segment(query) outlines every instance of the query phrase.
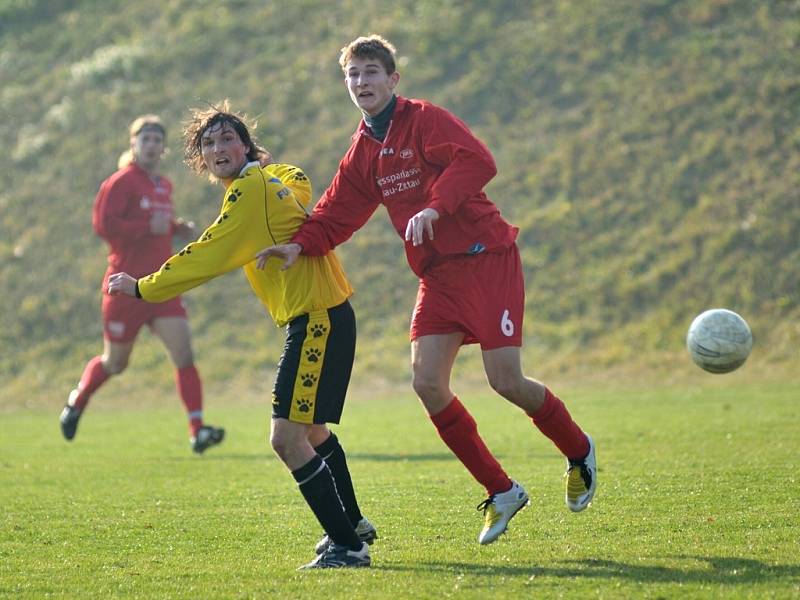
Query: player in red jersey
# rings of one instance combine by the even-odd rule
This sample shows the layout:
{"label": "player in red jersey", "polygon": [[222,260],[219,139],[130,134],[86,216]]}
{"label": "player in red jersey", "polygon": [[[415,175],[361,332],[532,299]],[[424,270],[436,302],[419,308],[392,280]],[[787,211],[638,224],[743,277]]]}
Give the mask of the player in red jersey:
{"label": "player in red jersey", "polygon": [[567,458],[565,503],[575,513],[587,508],[593,498],[597,480],[594,441],[576,425],[563,403],[545,385],[522,374],[520,354],[524,301],[524,281],[516,239],[518,230],[506,222],[482,189],[497,173],[493,157],[485,145],[453,114],[429,102],[394,95],[400,76],[396,69],[394,47],[378,35],[356,39],[342,49],[340,60],[350,97],[364,117],[331,183],[307,221],[289,243],[265,249],[258,256],[263,263],[270,255],[283,258],[288,269],[300,255],[320,255],[346,240],[366,222],[380,204],[384,205],[397,232],[404,240],[407,260],[420,281],[410,332],[413,387],[442,438],[489,495],[477,508],[484,511],[485,523],[478,540],[482,544],[492,543],[505,531],[511,518],[530,501],[522,486],[510,479],[478,434],[476,423],[449,387],[452,367],[461,344],[480,343],[486,374],[492,388],[509,401],[520,407]]}
{"label": "player in red jersey", "polygon": [[[122,270],[140,277],[156,270],[172,253],[172,235],[193,239],[196,232],[194,225],[174,216],[171,181],[159,174],[160,161],[165,150],[166,129],[157,115],[145,115],[136,119],[130,126],[130,149],[120,157],[119,169],[101,184],[93,209],[93,225],[97,234],[109,244],[108,266],[101,289],[106,290],[109,275]],[[139,330],[145,323],[162,340],[175,367],[176,386],[188,414],[191,447],[197,454],[221,442],[224,436],[224,429],[204,425],[202,415],[202,386],[194,361],[187,314],[180,298],[160,304],[146,304],[127,297],[113,297],[104,293],[102,303],[104,346],[103,355],[92,358],[86,365],[78,386],[70,392],[67,403],[60,416],[61,431],[68,441],[74,438],[80,418],[90,398],[109,377],[120,373],[126,368]]]}

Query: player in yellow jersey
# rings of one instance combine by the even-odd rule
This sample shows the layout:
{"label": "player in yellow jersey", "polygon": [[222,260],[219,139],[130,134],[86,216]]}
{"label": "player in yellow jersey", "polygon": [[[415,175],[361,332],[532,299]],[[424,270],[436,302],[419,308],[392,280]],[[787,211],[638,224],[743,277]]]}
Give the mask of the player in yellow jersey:
{"label": "player in yellow jersey", "polygon": [[334,252],[322,256],[303,257],[294,270],[280,271],[278,261],[270,261],[264,270],[256,269],[255,254],[266,245],[286,243],[307,217],[306,209],[311,199],[311,183],[300,168],[283,164],[259,164],[267,154],[253,138],[243,116],[230,111],[227,100],[219,108],[195,109],[184,133],[186,161],[198,174],[208,173],[210,178],[226,186],[220,214],[198,239],[166,261],[158,271],[137,279],[123,272],[109,276],[108,294],[134,296],[148,302],[163,302],[228,271],[242,267],[253,290],[279,326],[286,326],[286,341],[273,392],[271,445],[297,482],[304,497],[326,533],[317,547],[317,558],[302,568],[362,567],[370,564],[368,545],[377,537],[374,527],[361,515],[342,447],[326,424],[339,422],[350,377],[355,349],[356,327],[354,314],[348,300],[353,291]]}

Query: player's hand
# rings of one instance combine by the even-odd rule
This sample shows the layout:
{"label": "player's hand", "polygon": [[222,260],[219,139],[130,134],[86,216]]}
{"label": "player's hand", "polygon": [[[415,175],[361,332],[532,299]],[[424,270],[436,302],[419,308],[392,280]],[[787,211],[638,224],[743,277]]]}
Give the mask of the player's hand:
{"label": "player's hand", "polygon": [[153,235],[164,235],[170,233],[172,224],[171,216],[168,211],[154,211],[151,216],[150,221],[150,233]]}
{"label": "player's hand", "polygon": [[264,249],[256,255],[258,269],[264,269],[268,259],[272,257],[283,259],[283,263],[279,270],[284,271],[291,267],[297,260],[302,249],[302,245],[295,243],[289,243],[272,246]]}
{"label": "player's hand", "polygon": [[426,208],[413,216],[408,222],[405,233],[405,241],[411,241],[413,246],[418,246],[423,244],[425,232],[430,240],[434,240],[433,222],[439,218],[439,213],[434,209],[430,208]]}
{"label": "player's hand", "polygon": [[110,275],[109,279],[107,293],[112,296],[125,295],[136,297],[136,292],[135,294],[137,280],[124,272],[121,272]]}
{"label": "player's hand", "polygon": [[193,221],[188,221],[182,218],[177,218],[175,222],[175,235],[188,240],[195,239],[197,236],[197,229]]}

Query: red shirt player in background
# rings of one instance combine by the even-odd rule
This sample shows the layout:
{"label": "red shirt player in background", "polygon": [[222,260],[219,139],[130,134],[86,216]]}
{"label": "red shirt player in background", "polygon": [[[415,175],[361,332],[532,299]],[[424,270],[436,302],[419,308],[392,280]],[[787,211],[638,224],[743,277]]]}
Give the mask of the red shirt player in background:
{"label": "red shirt player in background", "polygon": [[[156,271],[172,254],[172,235],[192,239],[196,233],[194,224],[174,217],[171,182],[157,172],[165,149],[166,131],[160,118],[155,115],[145,115],[136,119],[130,126],[130,149],[121,156],[118,170],[101,184],[93,209],[93,225],[97,234],[109,244],[108,265],[101,289],[106,292],[109,274],[124,271],[138,277]],[[109,377],[121,373],[127,367],[137,334],[146,323],[165,346],[174,365],[177,390],[188,414],[191,447],[197,454],[224,440],[224,429],[204,425],[202,415],[202,386],[194,361],[187,314],[180,297],[158,304],[145,303],[126,296],[112,297],[104,292],[102,303],[104,338],[103,355],[92,358],[86,365],[78,386],[69,394],[67,403],[60,416],[61,431],[68,441],[74,438],[80,418],[90,398]]]}
{"label": "red shirt player in background", "polygon": [[477,508],[484,511],[485,523],[478,539],[481,544],[493,543],[506,529],[510,519],[530,501],[523,487],[509,478],[478,434],[476,423],[451,390],[450,377],[456,356],[462,344],[480,343],[486,374],[492,388],[507,400],[520,407],[567,458],[566,505],[576,513],[589,506],[597,486],[594,441],[576,425],[563,403],[543,384],[522,374],[520,353],[524,302],[524,281],[516,239],[518,230],[506,222],[482,189],[497,173],[492,154],[464,123],[445,110],[426,101],[399,97],[393,93],[401,75],[396,71],[394,47],[377,34],[356,39],[341,50],[340,62],[350,96],[364,118],[331,184],[317,204],[311,216],[289,243],[266,249],[258,254],[261,266],[270,255],[285,259],[284,268],[291,266],[299,254],[320,255],[348,239],[383,203],[398,234],[404,239],[408,263],[420,280],[410,331],[413,387],[442,439],[489,494]]}

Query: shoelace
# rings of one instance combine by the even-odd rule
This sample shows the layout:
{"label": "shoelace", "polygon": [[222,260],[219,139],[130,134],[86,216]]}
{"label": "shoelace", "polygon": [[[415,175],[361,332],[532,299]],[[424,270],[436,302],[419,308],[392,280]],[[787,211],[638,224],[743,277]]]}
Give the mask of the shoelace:
{"label": "shoelace", "polygon": [[476,510],[481,511],[485,514],[489,507],[489,506],[493,504],[495,499],[496,494],[492,494],[486,499],[477,505]]}

